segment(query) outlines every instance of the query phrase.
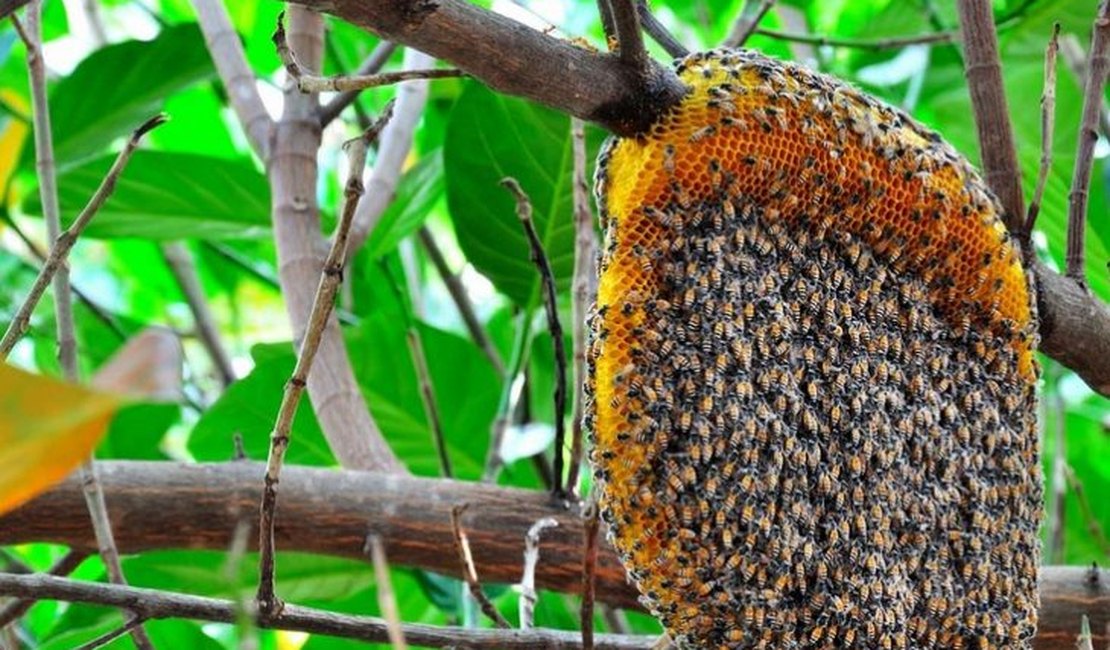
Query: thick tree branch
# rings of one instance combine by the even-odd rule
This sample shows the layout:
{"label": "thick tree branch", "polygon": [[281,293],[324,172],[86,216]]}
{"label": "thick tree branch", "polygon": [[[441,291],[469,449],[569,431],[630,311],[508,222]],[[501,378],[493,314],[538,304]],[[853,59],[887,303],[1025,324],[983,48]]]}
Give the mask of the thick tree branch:
{"label": "thick tree branch", "polygon": [[[336,471],[290,466],[282,473],[282,503],[275,523],[282,550],[313,552],[365,560],[364,546],[367,533],[380,535],[392,563],[460,576],[460,566],[452,548],[451,508],[467,502],[467,532],[478,574],[487,582],[516,583],[521,575],[525,532],[540,518],[553,516],[560,525],[544,533],[542,557],[536,571],[537,587],[578,594],[582,586],[583,520],[579,513],[554,506],[547,493],[440,479],[421,479],[377,472]],[[258,502],[263,465],[250,462],[192,465],[172,463],[115,461],[97,464],[107,497],[113,504],[113,524],[121,552],[134,552],[162,548],[199,548],[226,551],[243,512],[251,510]],[[1110,622],[1110,571],[1099,571],[1094,582],[1087,580],[1087,568],[1046,567],[1041,580],[1041,627],[1035,647],[1039,650],[1072,650],[1079,616],[1088,613],[1102,648],[1110,640],[1103,631]],[[0,519],[0,545],[44,541],[89,549],[95,542],[74,476]],[[629,585],[611,547],[602,540],[595,576],[597,601],[625,607],[637,607],[635,590]]]}

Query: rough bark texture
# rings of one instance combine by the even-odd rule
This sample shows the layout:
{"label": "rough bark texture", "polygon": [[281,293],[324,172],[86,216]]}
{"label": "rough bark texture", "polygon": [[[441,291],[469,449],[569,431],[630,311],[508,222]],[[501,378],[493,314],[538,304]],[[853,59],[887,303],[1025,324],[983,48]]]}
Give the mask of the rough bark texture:
{"label": "rough bark texture", "polygon": [[[540,517],[554,516],[560,525],[544,532],[536,575],[536,586],[576,594],[581,588],[583,521],[579,514],[552,504],[548,494],[479,484],[369,472],[334,471],[290,466],[282,474],[282,494],[276,529],[279,548],[364,559],[363,547],[367,533],[381,535],[391,562],[459,576],[460,568],[452,548],[451,508],[457,504],[470,503],[463,520],[479,575],[486,582],[516,583],[521,577],[525,533]],[[156,462],[100,462],[98,471],[111,507],[118,546],[124,552],[169,548],[227,549],[242,512],[252,511],[258,503],[263,467],[253,462],[196,465]],[[1089,615],[1097,648],[1110,643],[1110,572],[1073,567],[1046,567],[1042,573],[1041,628],[1034,646],[1039,650],[1072,650],[1081,614]],[[40,497],[0,519],[0,545],[44,541],[82,547],[95,545],[75,476]],[[597,600],[620,606],[636,608],[636,595],[609,545],[602,544],[596,574]]]}

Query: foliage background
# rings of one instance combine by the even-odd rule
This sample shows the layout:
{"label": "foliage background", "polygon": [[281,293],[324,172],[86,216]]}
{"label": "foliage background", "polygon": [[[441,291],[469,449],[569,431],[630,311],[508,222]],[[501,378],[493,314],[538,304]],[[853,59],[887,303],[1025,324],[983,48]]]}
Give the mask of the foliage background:
{"label": "foliage background", "polygon": [[[72,257],[73,283],[109,313],[111,326],[78,302],[77,321],[82,368],[89,374],[131,334],[148,324],[167,324],[180,332],[186,345],[187,405],[135,405],[116,416],[99,458],[225,460],[233,455],[232,434],[241,433],[248,457],[263,460],[283,384],[293,365],[290,334],[277,285],[267,183],[231,113],[187,0],[108,0],[99,7],[112,42],[95,48],[79,1],[50,0],[46,6],[46,51],[63,220],[72,219],[99,183],[122,139],[141,120],[163,109],[173,120],[150,136]],[[352,263],[341,307],[350,356],[375,418],[399,457],[415,475],[437,475],[438,464],[404,335],[412,318],[423,340],[456,476],[479,478],[503,381],[467,334],[442,282],[413,235],[426,224],[461,277],[502,358],[527,354],[526,376],[515,413],[517,423],[504,450],[513,460],[499,478],[503,484],[539,488],[550,458],[552,361],[535,274],[509,196],[495,184],[505,174],[517,177],[535,201],[536,223],[559,281],[564,323],[570,323],[569,282],[573,264],[569,119],[548,109],[496,94],[471,80],[435,81],[396,200]],[[783,58],[807,57],[811,64],[861,86],[930,125],[972,159],[976,158],[975,128],[957,47],[919,45],[889,51],[795,46],[758,34],[747,45]],[[1052,494],[1058,436],[1065,436],[1067,462],[1087,496],[1087,506],[1068,487],[1064,547],[1052,563],[1083,564],[1108,561],[1103,530],[1110,527],[1110,406],[1070,372],[1044,357],[1042,417],[1047,494]],[[0,29],[0,321],[5,327],[35,277],[36,267],[15,228],[44,243],[29,126],[29,101],[24,48],[7,22]],[[1002,60],[1027,195],[1031,194],[1040,155],[1040,112],[1044,48],[1054,21],[1086,43],[1097,0],[995,0],[996,17],[1009,17],[1001,33]],[[919,34],[956,25],[954,0],[784,0],[812,33],[870,39]],[[163,551],[127,557],[123,567],[132,584],[209,595],[251,597],[256,561],[229,567],[225,553]],[[280,557],[279,594],[294,602],[348,612],[378,614],[371,570],[361,563],[306,554]],[[1062,267],[1067,203],[1081,102],[1080,82],[1060,63],[1053,163],[1036,240],[1041,257]],[[224,392],[192,331],[191,316],[157,246],[180,239],[192,250],[240,379]],[[69,648],[121,624],[115,610],[45,602],[36,605],[14,632],[29,648]],[[455,580],[418,571],[395,569],[392,578],[404,621],[482,624]],[[228,5],[266,99],[277,106],[282,75],[269,38],[281,5],[268,0],[235,0]],[[744,3],[740,0],[655,0],[656,14],[692,49],[710,48],[725,37]],[[604,45],[594,3],[584,0],[496,1],[494,9]],[[1088,234],[1088,275],[1094,293],[1110,301],[1107,145],[1098,148]],[[230,626],[156,620],[146,626],[160,647],[232,648],[241,632]],[[350,110],[325,132],[318,192],[329,229],[340,199],[341,142],[357,132]],[[45,300],[12,360],[42,373],[58,374],[50,299]],[[375,47],[377,38],[329,17],[325,72],[351,71]],[[311,409],[299,410],[289,460],[309,465],[335,465]],[[577,598],[542,592],[535,616],[540,627],[577,628]],[[265,632],[261,647],[315,650],[362,646],[351,641]],[[65,549],[37,544],[2,549],[0,561],[44,569]],[[363,92],[358,106],[372,115],[395,93],[389,88]],[[493,586],[494,602],[515,621],[517,592]],[[75,577],[96,579],[104,569],[95,557],[80,566]],[[629,614],[634,632],[659,629],[645,616]],[[782,29],[782,16],[773,10],[761,25]],[[594,153],[605,135],[592,127],[588,139]],[[125,637],[108,647],[132,647]]]}

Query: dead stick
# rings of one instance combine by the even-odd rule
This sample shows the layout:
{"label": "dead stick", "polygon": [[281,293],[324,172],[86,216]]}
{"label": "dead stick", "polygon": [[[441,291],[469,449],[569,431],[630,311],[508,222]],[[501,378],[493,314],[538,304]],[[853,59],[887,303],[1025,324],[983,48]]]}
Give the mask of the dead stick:
{"label": "dead stick", "polygon": [[478,604],[483,613],[499,628],[507,629],[511,627],[509,623],[494,606],[482,589],[478,577],[468,539],[461,524],[461,516],[468,506],[464,504],[452,507],[451,518],[455,549],[458,555],[463,577],[471,595]]}

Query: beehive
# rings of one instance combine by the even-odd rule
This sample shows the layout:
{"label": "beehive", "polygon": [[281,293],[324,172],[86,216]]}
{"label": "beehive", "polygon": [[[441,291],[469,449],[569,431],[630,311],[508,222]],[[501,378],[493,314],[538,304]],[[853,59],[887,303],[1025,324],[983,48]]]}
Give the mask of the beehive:
{"label": "beehive", "polygon": [[1035,629],[1041,491],[1035,423],[1035,314],[1019,256],[998,216],[1000,207],[965,160],[934,132],[839,81],[750,51],[719,51],[690,55],[676,64],[689,93],[644,136],[611,141],[600,156],[597,189],[606,237],[591,347],[588,422],[594,436],[593,465],[611,538],[647,604],[682,648],[1028,648]]}

